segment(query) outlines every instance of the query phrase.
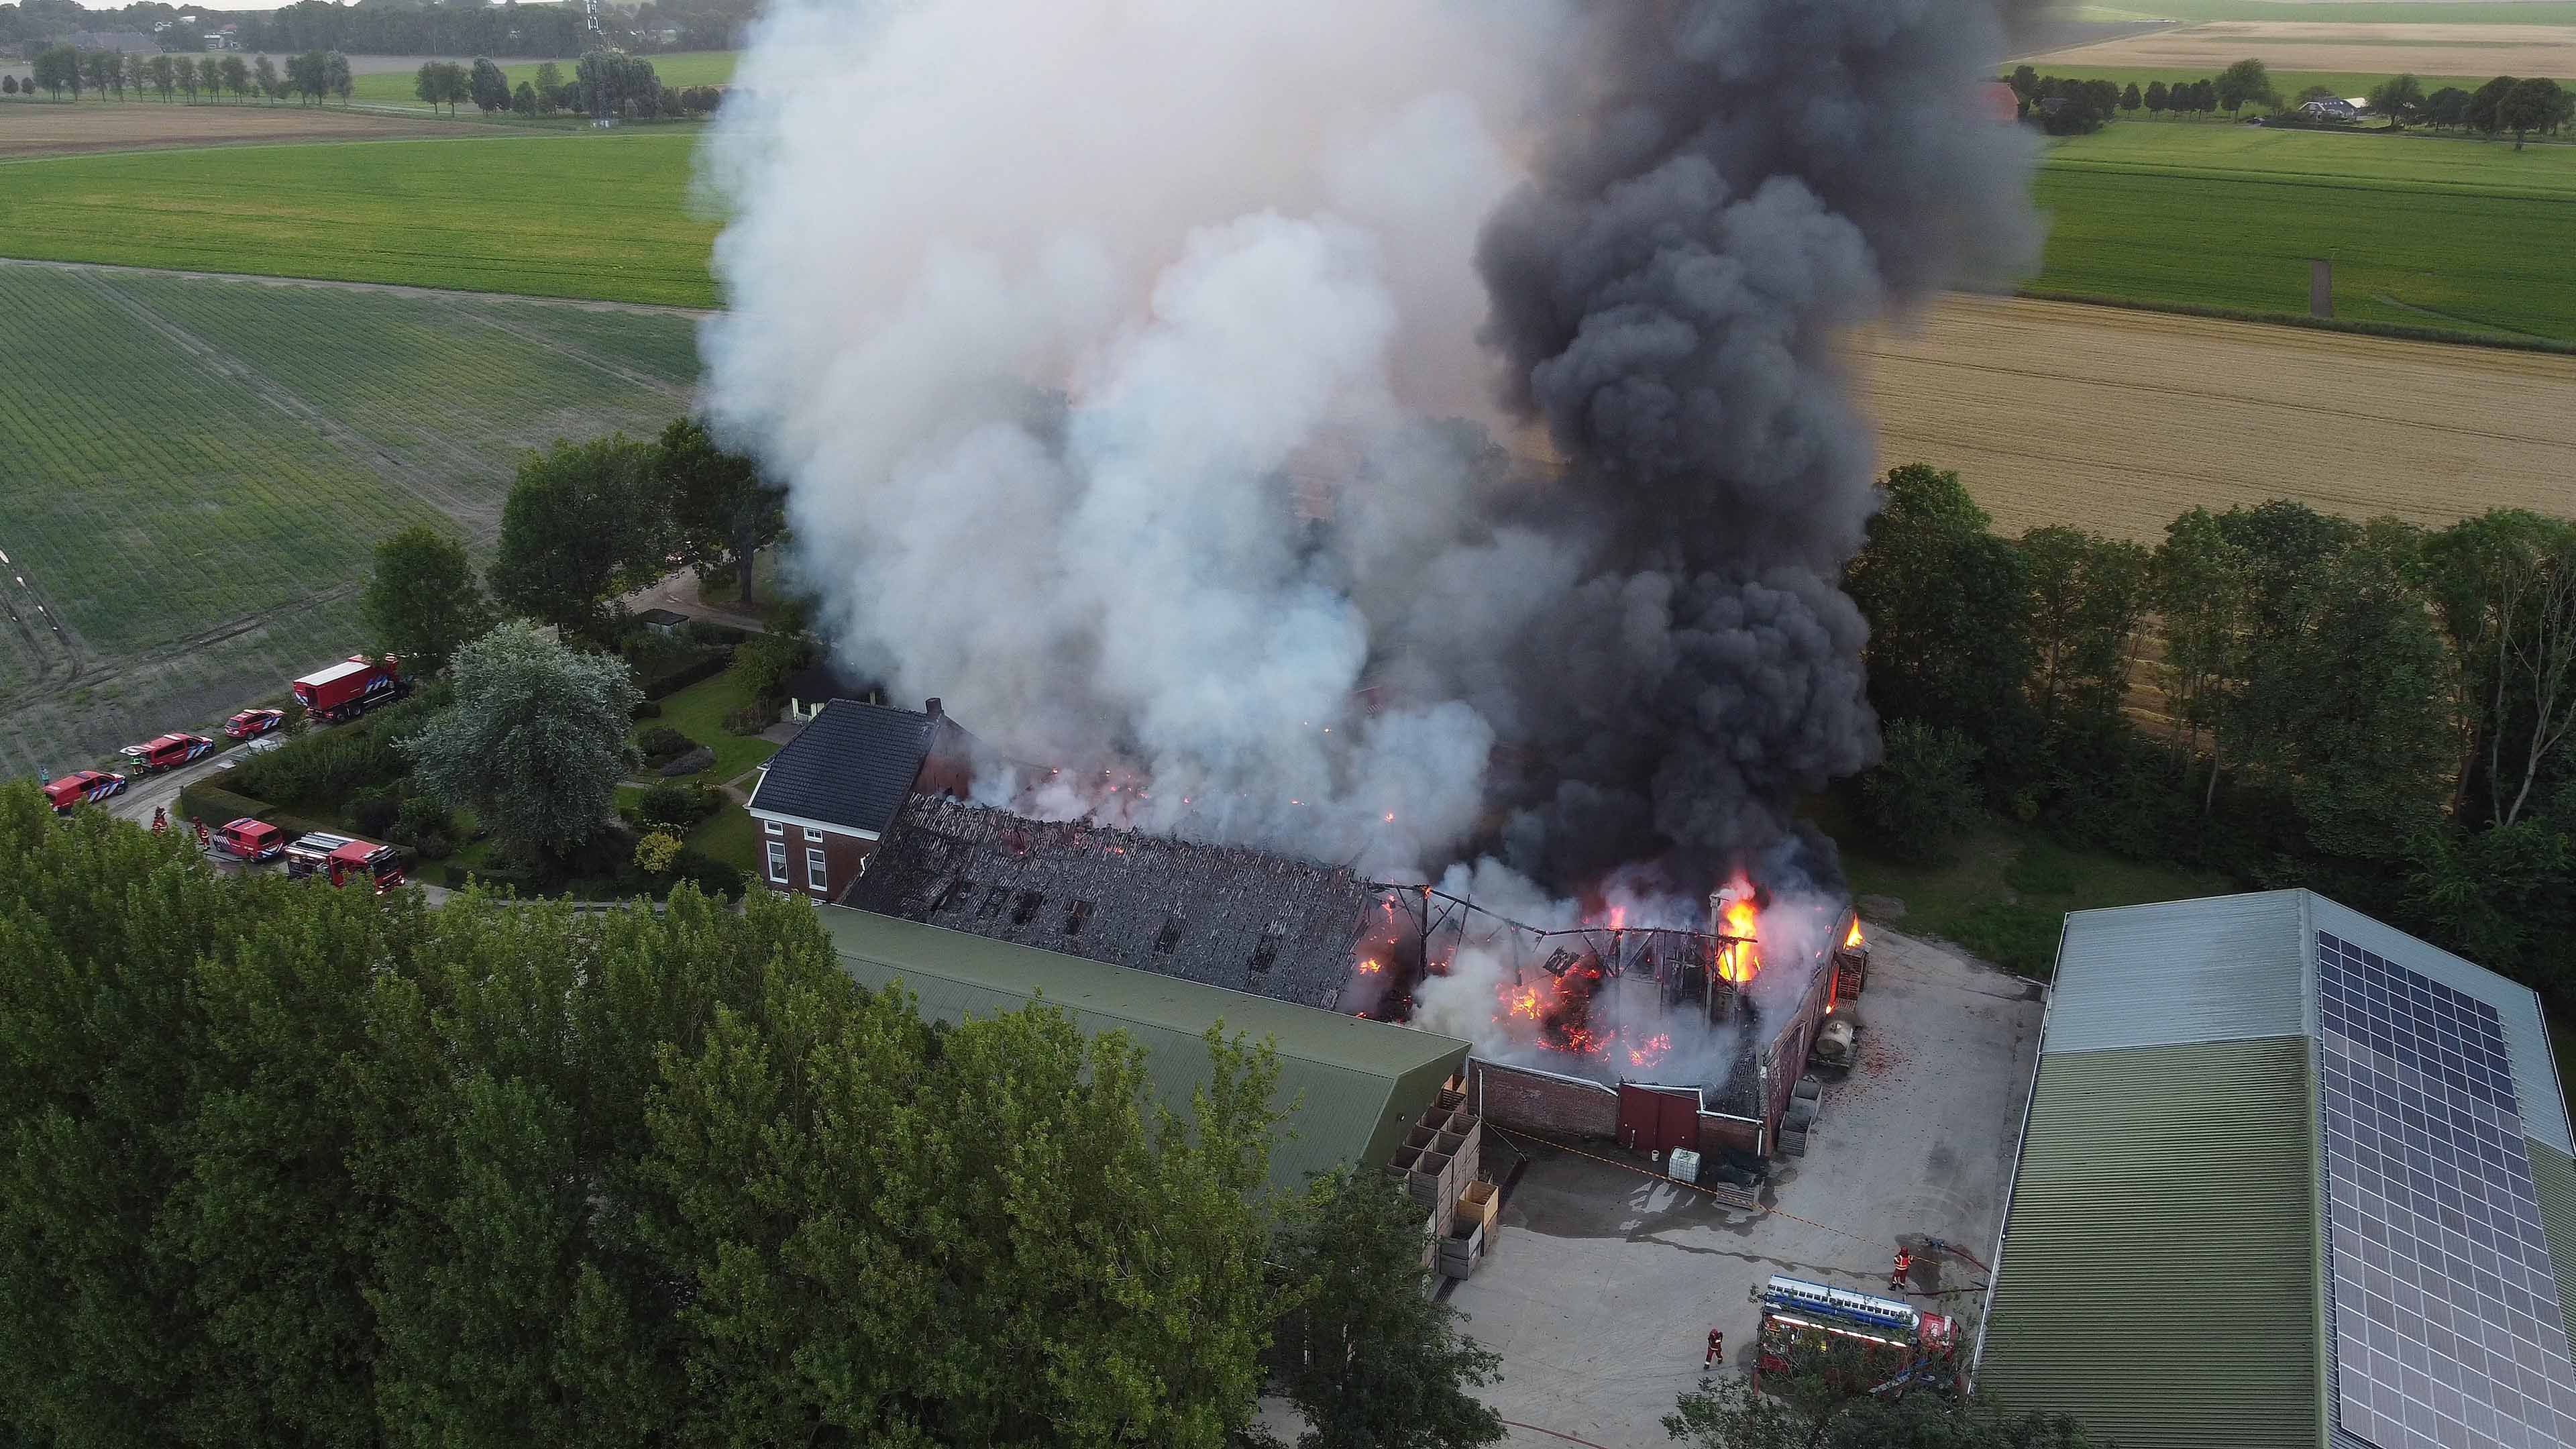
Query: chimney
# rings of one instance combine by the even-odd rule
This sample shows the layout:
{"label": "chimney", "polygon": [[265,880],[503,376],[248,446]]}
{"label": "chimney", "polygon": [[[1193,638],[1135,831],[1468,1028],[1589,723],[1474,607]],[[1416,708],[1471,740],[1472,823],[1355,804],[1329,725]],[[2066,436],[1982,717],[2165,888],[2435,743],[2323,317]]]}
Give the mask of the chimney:
{"label": "chimney", "polygon": [[940,697],[930,697],[925,700],[924,712],[934,720],[942,717],[942,703]]}

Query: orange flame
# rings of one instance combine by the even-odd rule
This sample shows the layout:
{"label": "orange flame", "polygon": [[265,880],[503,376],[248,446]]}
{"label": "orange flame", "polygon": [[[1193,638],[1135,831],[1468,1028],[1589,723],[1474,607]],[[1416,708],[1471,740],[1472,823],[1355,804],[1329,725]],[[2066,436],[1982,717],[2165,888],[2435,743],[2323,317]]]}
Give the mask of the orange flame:
{"label": "orange flame", "polygon": [[1509,1010],[1511,1015],[1537,1020],[1540,1015],[1539,999],[1536,990],[1531,988],[1522,988],[1510,1003]]}
{"label": "orange flame", "polygon": [[1864,938],[1859,921],[1856,916],[1843,944],[1845,949],[1858,949],[1865,944]]}
{"label": "orange flame", "polygon": [[1364,974],[1378,974],[1383,970],[1381,963],[1373,959],[1360,961],[1357,969]]}
{"label": "orange flame", "polygon": [[1671,1049],[1671,1041],[1668,1034],[1659,1033],[1645,1040],[1642,1046],[1630,1050],[1629,1055],[1632,1065],[1639,1067],[1651,1067],[1661,1060]]}
{"label": "orange flame", "polygon": [[1759,919],[1750,883],[1740,874],[1720,892],[1719,929],[1722,935],[1736,939],[1722,944],[1718,965],[1720,976],[1730,981],[1741,983],[1753,981],[1760,968]]}

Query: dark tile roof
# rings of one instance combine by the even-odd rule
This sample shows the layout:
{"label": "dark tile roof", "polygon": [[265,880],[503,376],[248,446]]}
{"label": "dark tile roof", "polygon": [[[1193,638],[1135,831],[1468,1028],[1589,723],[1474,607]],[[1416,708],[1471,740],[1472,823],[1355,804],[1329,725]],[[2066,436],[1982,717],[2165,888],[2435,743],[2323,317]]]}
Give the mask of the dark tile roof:
{"label": "dark tile roof", "polygon": [[683,625],[689,622],[688,617],[675,611],[658,607],[638,613],[634,616],[637,622],[649,626],[668,628]]}
{"label": "dark tile roof", "polygon": [[838,699],[828,705],[771,760],[750,801],[750,808],[881,833],[892,823],[913,788],[930,747],[934,720],[926,713]]}
{"label": "dark tile roof", "polygon": [[885,685],[875,681],[853,679],[827,662],[796,671],[783,682],[782,692],[789,699],[808,702],[841,699],[861,700],[885,697]]}
{"label": "dark tile roof", "polygon": [[1326,1009],[1335,1009],[1374,890],[1350,871],[1239,848],[1138,833],[1080,822],[1044,823],[934,795],[913,797],[841,904],[986,937]]}

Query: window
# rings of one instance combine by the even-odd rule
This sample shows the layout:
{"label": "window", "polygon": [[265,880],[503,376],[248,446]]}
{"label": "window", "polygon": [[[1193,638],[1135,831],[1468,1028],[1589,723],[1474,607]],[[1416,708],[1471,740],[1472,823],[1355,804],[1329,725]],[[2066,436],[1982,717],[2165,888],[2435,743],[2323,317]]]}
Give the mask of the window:
{"label": "window", "polygon": [[807,850],[810,887],[820,890],[828,889],[828,872],[825,852],[821,848]]}
{"label": "window", "polygon": [[804,839],[809,842],[821,842],[825,837],[825,831],[809,826],[804,828]]}
{"label": "window", "polygon": [[787,882],[787,848],[783,842],[772,841],[768,846],[769,878],[774,882],[783,883]]}
{"label": "window", "polygon": [[781,822],[774,820],[764,820],[764,828],[767,833],[773,835],[783,835],[784,827]]}

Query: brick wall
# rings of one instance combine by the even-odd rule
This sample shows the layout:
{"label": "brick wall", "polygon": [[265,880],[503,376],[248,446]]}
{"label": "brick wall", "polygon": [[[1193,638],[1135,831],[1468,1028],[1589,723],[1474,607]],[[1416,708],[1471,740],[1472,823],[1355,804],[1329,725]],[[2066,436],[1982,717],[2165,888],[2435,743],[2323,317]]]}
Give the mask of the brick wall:
{"label": "brick wall", "polygon": [[1608,1140],[1617,1136],[1617,1093],[1608,1087],[1559,1079],[1470,1058],[1464,1105],[1497,1126]]}
{"label": "brick wall", "polygon": [[[819,902],[835,900],[858,878],[863,864],[878,842],[825,830],[821,842],[809,840],[803,827],[785,824],[780,835],[769,833],[769,822],[763,821],[759,847],[759,875],[762,883],[774,893],[803,896]],[[807,851],[819,848],[825,853],[826,887],[812,886]],[[783,882],[773,879],[770,850],[773,846],[785,846],[787,879]]]}

